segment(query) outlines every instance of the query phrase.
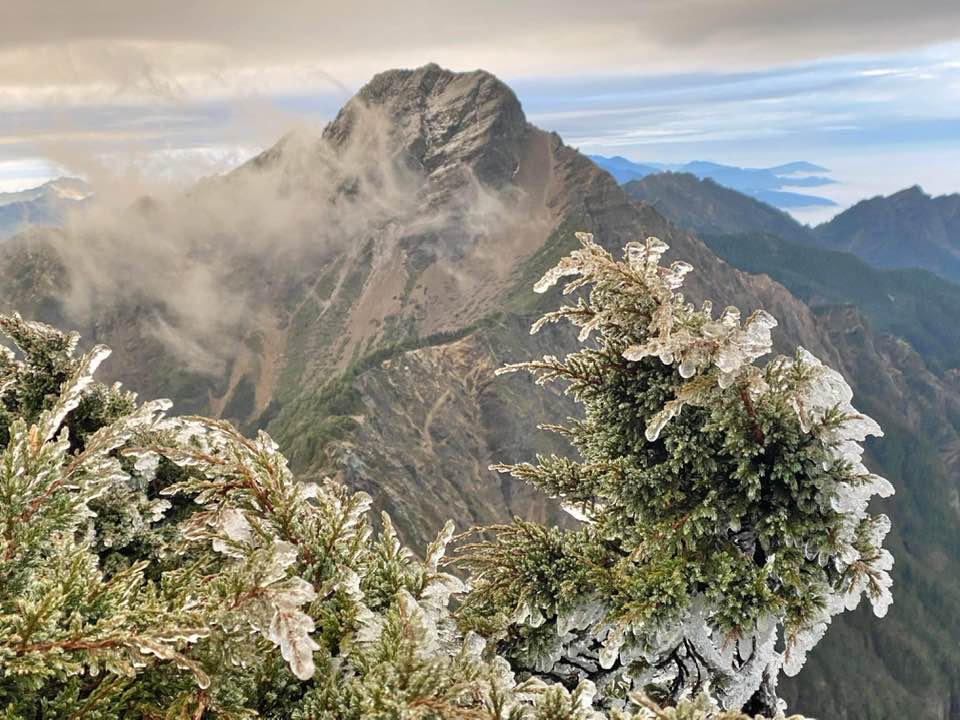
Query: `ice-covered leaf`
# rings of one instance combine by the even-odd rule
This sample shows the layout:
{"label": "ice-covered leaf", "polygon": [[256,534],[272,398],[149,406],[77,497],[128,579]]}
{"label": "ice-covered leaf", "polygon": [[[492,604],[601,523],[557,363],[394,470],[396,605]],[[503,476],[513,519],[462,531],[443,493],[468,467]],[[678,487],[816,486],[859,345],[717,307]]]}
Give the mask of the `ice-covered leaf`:
{"label": "ice-covered leaf", "polygon": [[315,629],[314,621],[309,615],[293,607],[279,607],[276,612],[271,623],[268,638],[280,647],[282,656],[288,663],[295,676],[302,680],[309,680],[315,673],[313,654],[320,646],[309,636]]}

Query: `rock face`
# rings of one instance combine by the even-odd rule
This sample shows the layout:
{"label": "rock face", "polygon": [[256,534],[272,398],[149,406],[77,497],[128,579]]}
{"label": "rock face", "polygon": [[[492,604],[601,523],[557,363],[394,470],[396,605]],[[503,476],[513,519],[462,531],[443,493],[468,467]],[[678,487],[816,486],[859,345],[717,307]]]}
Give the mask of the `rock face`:
{"label": "rock face", "polygon": [[[491,462],[529,458],[536,450],[567,450],[534,428],[538,422],[561,421],[574,410],[561,395],[540,392],[514,378],[493,378],[493,370],[505,362],[574,349],[575,339],[564,331],[531,340],[527,329],[541,310],[560,299],[538,300],[530,288],[539,275],[576,244],[571,231],[589,229],[609,248],[618,251],[629,240],[657,234],[673,246],[673,253],[702,269],[688,284],[691,298],[717,296],[748,311],[763,305],[783,317],[791,336],[827,358],[833,352],[819,337],[811,312],[781,287],[765,278],[751,278],[720,262],[696,238],[671,226],[653,208],[632,202],[606,173],[554,136],[527,124],[512,91],[487,73],[454,74],[429,66],[415,71],[392,71],[378,76],[352,99],[323,134],[342,157],[351,153],[357,137],[380,137],[385,155],[416,179],[415,216],[440,217],[426,232],[398,231],[399,222],[368,238],[365,253],[346,261],[340,275],[363,280],[336,285],[326,314],[300,310],[289,322],[298,332],[287,335],[288,358],[310,357],[296,378],[290,372],[281,385],[277,411],[268,424],[302,474],[338,471],[350,484],[368,490],[382,507],[391,508],[410,537],[422,543],[445,517],[454,517],[459,527],[502,521],[518,513],[528,517],[557,518],[555,507],[526,489],[485,469]],[[349,348],[359,346],[370,350],[416,346],[401,356],[370,362]],[[343,371],[345,388],[334,394],[324,382],[331,368]],[[343,350],[336,356],[330,337],[338,337]],[[455,344],[436,346],[453,337]]]}
{"label": "rock face", "polygon": [[[407,537],[430,538],[449,516],[457,518],[459,527],[498,523],[515,516],[553,523],[569,523],[569,518],[534,490],[488,470],[499,459],[532,452],[569,452],[551,433],[532,434],[528,422],[531,417],[575,413],[575,407],[559,393],[541,393],[532,387],[532,382],[507,383],[494,378],[494,371],[512,354],[498,342],[499,336],[526,331],[511,319],[448,343],[408,352],[384,360],[359,375],[352,385],[363,403],[354,432],[332,448],[331,463],[339,469],[345,481],[373,495]],[[557,347],[555,339],[537,343],[544,348]]]}
{"label": "rock face", "polygon": [[400,152],[412,169],[422,171],[430,182],[442,185],[451,183],[451,175],[463,183],[471,174],[483,185],[499,188],[511,182],[520,164],[529,131],[521,106],[511,89],[487,72],[452,73],[432,64],[413,70],[392,70],[377,75],[350,100],[324,131],[324,137],[341,147],[349,143],[364,115],[376,108],[388,122],[387,130],[394,152]]}
{"label": "rock face", "polygon": [[[576,338],[564,327],[531,338],[528,326],[543,310],[560,302],[559,295],[535,296],[530,289],[539,275],[575,246],[573,230],[592,231],[607,248],[618,251],[626,241],[657,235],[697,269],[686,284],[688,297],[736,305],[746,313],[762,305],[782,322],[775,337],[782,352],[801,344],[854,379],[860,398],[869,398],[911,434],[928,417],[951,424],[957,387],[927,369],[911,347],[878,337],[858,314],[816,312],[767,275],[749,275],[718,259],[697,237],[667,221],[652,205],[629,198],[611,177],[559,139],[528,124],[513,92],[487,72],[454,73],[432,66],[380,74],[351,99],[320,137],[289,136],[225,178],[206,182],[175,202],[147,202],[131,210],[131,224],[149,234],[173,223],[189,240],[181,259],[204,266],[245,311],[223,333],[206,338],[206,325],[188,337],[201,351],[218,351],[222,364],[200,370],[182,361],[183,346],[167,343],[156,327],[182,328],[167,299],[140,288],[79,318],[62,291],[84,281],[62,258],[66,237],[21,237],[1,251],[2,304],[45,319],[75,323],[88,338],[112,345],[121,361],[107,369],[146,396],[174,396],[178,408],[228,417],[245,428],[265,427],[278,439],[297,471],[306,477],[331,474],[369,492],[414,544],[423,543],[451,516],[460,528],[508,520],[513,515],[551,521],[561,519],[553,502],[487,470],[489,463],[529,460],[537,452],[569,452],[555,436],[535,430],[537,423],[561,421],[576,410],[558,390],[536,388],[521,376],[492,377],[498,365],[575,348]],[[943,693],[943,672],[953,660],[942,639],[876,635],[875,625],[855,619],[830,631],[861,649],[882,691],[868,717],[886,717],[913,707],[912,718],[939,718],[934,708],[914,709],[921,693]],[[787,691],[799,698],[796,709],[840,718],[844,707],[863,708],[864,683],[845,651],[835,645]],[[891,458],[882,458],[887,475],[897,482],[897,501],[943,511],[933,499],[955,469],[945,458],[954,437],[947,432],[935,442],[930,461],[941,474],[928,482]],[[939,664],[920,690],[894,659],[908,650],[936,655]],[[229,223],[177,225],[190,210],[228,207]],[[919,547],[951,571],[951,542],[931,537]],[[918,597],[909,578],[900,576],[894,610]],[[955,604],[927,614],[943,626],[960,627]],[[717,218],[741,211],[714,197]],[[919,558],[910,575],[928,579],[929,564]],[[671,203],[683,207],[682,190]]]}

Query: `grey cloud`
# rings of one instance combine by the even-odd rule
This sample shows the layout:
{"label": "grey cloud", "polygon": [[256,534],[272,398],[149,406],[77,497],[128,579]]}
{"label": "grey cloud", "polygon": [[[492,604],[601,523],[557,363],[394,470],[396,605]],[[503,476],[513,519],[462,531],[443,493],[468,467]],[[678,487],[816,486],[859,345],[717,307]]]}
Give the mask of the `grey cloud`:
{"label": "grey cloud", "polygon": [[224,75],[234,69],[293,64],[313,65],[349,83],[362,82],[371,72],[401,62],[411,65],[433,60],[461,69],[480,64],[505,76],[547,73],[553,68],[585,72],[647,67],[714,67],[811,58],[826,54],[886,50],[953,39],[960,35],[960,4],[952,0],[806,0],[610,0],[596,4],[567,0],[479,3],[469,0],[387,2],[358,0],[349,3],[296,0],[267,3],[259,0],[135,2],[116,0],[80,3],[38,0],[20,5],[0,30],[0,83],[108,82],[123,89],[175,95],[185,90],[180,75],[200,72],[234,83]]}

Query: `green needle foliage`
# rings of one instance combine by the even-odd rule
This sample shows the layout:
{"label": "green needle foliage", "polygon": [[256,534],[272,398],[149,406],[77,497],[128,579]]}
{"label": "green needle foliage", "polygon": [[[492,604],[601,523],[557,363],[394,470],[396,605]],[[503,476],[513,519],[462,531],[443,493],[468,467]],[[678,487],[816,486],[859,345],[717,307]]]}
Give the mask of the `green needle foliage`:
{"label": "green needle foliage", "polygon": [[536,463],[495,466],[558,497],[583,524],[571,532],[518,521],[466,549],[462,560],[472,572],[472,588],[461,611],[465,624],[492,638],[512,666],[566,684],[589,678],[611,706],[638,689],[669,705],[707,690],[727,709],[773,714],[779,709],[774,687],[780,671],[795,674],[835,613],[854,608],[865,593],[881,617],[889,604],[891,555],[880,547],[890,521],[866,512],[870,496],[892,494],[892,486],[863,467],[861,441],[880,427],[851,407],[851,391],[841,376],[801,348],[793,357],[776,357],[761,367],[753,362],[770,351],[774,319],[761,309],[742,322],[735,307],[715,317],[709,304],[696,309],[678,292],[689,264],[659,265],[667,246],[656,239],[630,244],[620,262],[582,233],[582,247],[549,271],[534,289],[543,292],[570,275],[564,294],[583,289],[577,302],[549,313],[532,328],[566,319],[579,328],[584,348],[562,359],[550,356],[503,369],[532,371],[540,384],[559,380],[583,407],[583,418],[549,429],[564,434],[580,454],[579,462],[556,456],[538,457]]}
{"label": "green needle foliage", "polygon": [[465,581],[443,570],[452,524],[418,555],[402,545],[388,515],[372,523],[369,498],[333,482],[301,483],[267,434],[247,439],[225,421],[168,415],[167,401],[139,402],[133,394],[94,382],[93,373],[109,351],[101,346],[78,356],[77,337],[13,316],[0,316],[0,329],[17,349],[0,355],[0,718],[173,718],[587,720],[742,720],[755,714],[783,717],[772,687],[783,663],[794,669],[834,614],[866,592],[881,611],[889,601],[889,555],[879,546],[887,523],[865,513],[870,495],[890,489],[860,466],[859,439],[879,429],[852,409],[843,380],[803,352],[756,368],[750,363],[769,348],[770,317],[758,313],[741,326],[731,310],[719,318],[685,305],[675,291],[688,266],[659,267],[662,244],[630,245],[625,262],[616,262],[584,235],[584,247],[547,275],[541,289],[565,275],[580,275],[567,289],[591,286],[587,298],[547,316],[543,322],[567,318],[598,339],[577,354],[525,364],[543,381],[559,378],[584,406],[585,416],[564,429],[583,459],[540,458],[537,464],[501,467],[563,499],[585,523],[572,532],[518,521],[465,548],[457,561],[471,575]]}

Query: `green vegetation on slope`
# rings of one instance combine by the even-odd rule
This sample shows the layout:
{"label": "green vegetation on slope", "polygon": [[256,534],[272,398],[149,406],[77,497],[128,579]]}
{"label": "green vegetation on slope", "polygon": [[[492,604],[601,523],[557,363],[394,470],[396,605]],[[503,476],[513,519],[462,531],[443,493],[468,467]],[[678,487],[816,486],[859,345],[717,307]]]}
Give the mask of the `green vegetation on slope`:
{"label": "green vegetation on slope", "polygon": [[815,229],[810,241],[829,248],[851,252],[878,267],[889,268],[913,267],[926,269],[955,282],[960,281],[960,194],[930,197],[917,185],[887,196],[879,196],[861,201]]}
{"label": "green vegetation on slope", "polygon": [[[494,322],[496,318],[492,318],[456,331],[436,333],[422,338],[412,338],[380,347],[355,360],[343,371],[334,375],[314,392],[302,394],[288,405],[275,418],[269,418],[271,432],[281,440],[294,469],[303,472],[327,470],[327,447],[330,442],[346,439],[356,426],[358,416],[364,412],[362,397],[353,385],[354,380],[362,373],[406,352],[420,348],[452,342],[468,335],[483,325]],[[268,408],[267,416],[273,414]]]}
{"label": "green vegetation on slope", "polygon": [[659,173],[625,184],[624,191],[631,197],[651,204],[666,217],[679,226],[700,233],[720,233],[739,232],[745,229],[768,232],[794,240],[804,240],[810,232],[785,212],[708,179],[700,179],[690,173]]}
{"label": "green vegetation on slope", "polygon": [[956,322],[960,315],[960,287],[929,272],[915,269],[883,270],[872,267],[852,254],[793,243],[765,233],[702,235],[701,239],[720,257],[731,264],[750,273],[765,273],[785,286],[796,296],[813,307],[834,304],[853,304],[865,313],[876,330],[904,338],[926,359],[934,361],[939,370],[960,366],[960,334],[956,330]]}

